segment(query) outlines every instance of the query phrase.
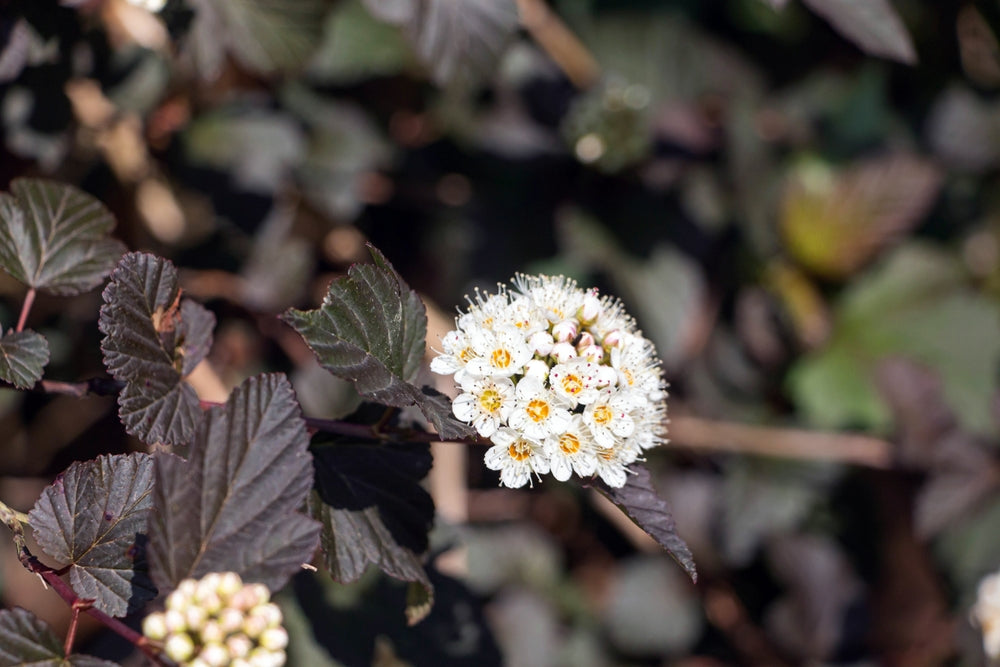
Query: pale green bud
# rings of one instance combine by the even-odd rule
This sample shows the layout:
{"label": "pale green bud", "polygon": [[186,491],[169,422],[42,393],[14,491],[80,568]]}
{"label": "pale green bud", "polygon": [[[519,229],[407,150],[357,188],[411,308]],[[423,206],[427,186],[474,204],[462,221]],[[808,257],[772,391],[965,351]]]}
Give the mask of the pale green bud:
{"label": "pale green bud", "polygon": [[184,632],[187,628],[185,615],[179,610],[175,609],[168,609],[164,614],[164,621],[168,632],[174,634]]}
{"label": "pale green bud", "polygon": [[218,592],[224,599],[228,599],[243,587],[243,583],[239,575],[233,572],[221,573],[218,588]]}
{"label": "pale green bud", "polygon": [[165,616],[162,612],[154,612],[145,617],[142,624],[143,634],[148,638],[155,641],[161,641],[165,639],[168,633]]}
{"label": "pale green bud", "polygon": [[245,634],[238,634],[229,637],[226,641],[226,646],[230,655],[235,658],[244,658],[249,655],[254,646],[253,642]]}
{"label": "pale green bud", "polygon": [[179,663],[183,663],[190,659],[194,652],[195,646],[190,636],[186,634],[174,634],[164,643],[164,653],[172,660]]}
{"label": "pale green bud", "polygon": [[194,579],[185,579],[179,583],[175,591],[181,598],[192,599],[197,589],[197,581]]}
{"label": "pale green bud", "polygon": [[165,603],[165,608],[168,610],[174,610],[182,612],[189,606],[191,598],[179,590],[175,590],[167,596]]}
{"label": "pale green bud", "polygon": [[203,599],[211,595],[218,596],[218,589],[221,577],[219,573],[214,572],[205,575],[197,583],[197,589],[193,597],[199,602]]}
{"label": "pale green bud", "polygon": [[225,634],[231,633],[241,628],[244,621],[244,613],[239,610],[231,608],[226,608],[220,611],[218,618],[218,622]]}
{"label": "pale green bud", "polygon": [[194,632],[200,632],[208,618],[208,612],[203,608],[199,606],[189,606],[185,612],[185,617],[188,628]]}
{"label": "pale green bud", "polygon": [[199,657],[196,657],[189,662],[184,665],[184,667],[212,667],[208,663]]}
{"label": "pale green bud", "polygon": [[220,643],[224,640],[227,633],[225,631],[217,620],[213,619],[205,622],[200,633],[202,641],[206,643],[216,642]]}
{"label": "pale green bud", "polygon": [[210,667],[226,667],[230,661],[230,656],[228,650],[223,645],[216,643],[207,643],[200,652],[199,657]]}

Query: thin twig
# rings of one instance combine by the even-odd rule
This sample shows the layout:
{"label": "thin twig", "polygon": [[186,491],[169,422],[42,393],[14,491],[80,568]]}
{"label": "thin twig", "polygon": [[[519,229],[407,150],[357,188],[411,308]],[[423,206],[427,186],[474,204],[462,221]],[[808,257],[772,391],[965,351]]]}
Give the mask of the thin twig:
{"label": "thin twig", "polygon": [[35,288],[30,288],[26,294],[16,327],[16,332],[20,332],[23,331],[28,315],[32,308],[36,296],[36,292]]}
{"label": "thin twig", "polygon": [[541,0],[518,0],[517,3],[522,24],[532,37],[546,52],[577,88],[583,90],[589,88],[596,83],[600,76],[600,66],[583,44],[551,9]]}

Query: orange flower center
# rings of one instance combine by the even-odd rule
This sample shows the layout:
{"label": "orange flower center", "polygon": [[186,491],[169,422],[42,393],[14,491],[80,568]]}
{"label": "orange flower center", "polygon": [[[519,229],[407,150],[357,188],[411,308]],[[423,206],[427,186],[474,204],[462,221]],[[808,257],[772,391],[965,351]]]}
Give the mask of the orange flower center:
{"label": "orange flower center", "polygon": [[502,398],[499,392],[494,389],[487,389],[480,395],[479,402],[481,406],[485,411],[490,413],[494,412],[500,408],[502,404]]}
{"label": "orange flower center", "polygon": [[613,415],[612,410],[606,405],[601,405],[596,407],[593,413],[593,418],[595,423],[603,426],[611,422]]}
{"label": "orange flower center", "polygon": [[498,348],[492,352],[491,359],[491,363],[494,367],[504,369],[510,365],[512,358],[510,352],[503,348]]}
{"label": "orange flower center", "polygon": [[539,399],[535,399],[530,401],[526,409],[528,415],[534,422],[540,422],[547,418],[549,414],[549,406],[547,402]]}
{"label": "orange flower center", "polygon": [[563,378],[561,382],[563,390],[570,395],[574,395],[578,394],[583,390],[584,386],[578,375],[570,374]]}
{"label": "orange flower center", "polygon": [[571,455],[577,453],[581,447],[579,438],[573,434],[569,433],[566,433],[559,437],[559,445],[561,450],[564,454]]}
{"label": "orange flower center", "polygon": [[517,440],[509,446],[508,451],[510,457],[516,461],[520,462],[529,458],[531,454],[531,446],[526,440]]}

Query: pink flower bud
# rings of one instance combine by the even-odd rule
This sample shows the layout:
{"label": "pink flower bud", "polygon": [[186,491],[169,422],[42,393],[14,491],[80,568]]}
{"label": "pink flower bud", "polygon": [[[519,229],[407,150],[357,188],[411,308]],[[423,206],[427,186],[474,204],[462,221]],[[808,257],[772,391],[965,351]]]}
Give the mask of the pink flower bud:
{"label": "pink flower bud", "polygon": [[524,370],[524,377],[535,377],[543,381],[548,377],[549,367],[546,362],[539,359],[533,359],[526,364]]}
{"label": "pink flower bud", "polygon": [[595,363],[600,363],[603,359],[605,353],[603,348],[595,343],[580,350],[580,355],[588,361]]}
{"label": "pink flower bud", "polygon": [[613,348],[621,347],[624,341],[625,335],[620,329],[614,329],[605,334],[602,344],[605,348],[609,350]]}
{"label": "pink flower bud", "polygon": [[545,331],[538,331],[530,336],[528,340],[528,344],[535,354],[542,356],[547,356],[550,354],[555,342],[552,335]]}
{"label": "pink flower bud", "polygon": [[593,335],[589,332],[584,331],[579,337],[576,343],[576,347],[579,352],[586,348],[595,344],[595,339]]}
{"label": "pink flower bud", "polygon": [[590,289],[584,297],[583,303],[578,311],[578,319],[585,325],[589,325],[595,322],[602,312],[602,305],[596,289]]}
{"label": "pink flower bud", "polygon": [[552,335],[555,340],[560,343],[568,343],[574,341],[579,331],[578,321],[570,319],[571,320],[563,320],[554,325],[552,331]]}
{"label": "pink flower bud", "polygon": [[559,363],[565,363],[577,357],[577,351],[570,343],[562,342],[555,344],[550,355]]}

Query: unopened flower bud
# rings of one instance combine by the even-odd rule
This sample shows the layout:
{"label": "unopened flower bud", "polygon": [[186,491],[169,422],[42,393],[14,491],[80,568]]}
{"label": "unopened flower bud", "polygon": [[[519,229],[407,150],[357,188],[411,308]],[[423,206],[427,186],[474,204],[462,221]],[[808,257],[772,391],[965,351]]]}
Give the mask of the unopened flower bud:
{"label": "unopened flower bud", "polygon": [[188,600],[193,598],[197,589],[197,581],[193,579],[185,579],[180,582],[174,592],[172,592],[168,599],[176,594],[179,599],[186,599]]}
{"label": "unopened flower bud", "polygon": [[208,612],[203,608],[199,606],[189,606],[184,613],[187,626],[189,629],[195,632],[200,632],[208,617]]}
{"label": "unopened flower bud", "polygon": [[226,667],[230,661],[230,657],[227,649],[222,645],[218,643],[207,643],[200,652],[198,657],[205,661],[211,667]]}
{"label": "unopened flower bud", "polygon": [[523,372],[525,377],[535,377],[540,380],[544,381],[547,377],[549,372],[549,367],[547,363],[539,359],[533,359],[526,364]]}
{"label": "unopened flower bud", "polygon": [[582,352],[582,350],[595,344],[595,339],[593,335],[589,332],[586,331],[581,334],[576,342],[576,346],[577,350]]}
{"label": "unopened flower bud", "polygon": [[204,623],[200,633],[202,641],[206,643],[215,642],[222,642],[227,634],[223,629],[218,621],[213,619]]}
{"label": "unopened flower bud", "polygon": [[208,574],[198,581],[196,590],[194,595],[194,599],[199,602],[211,596],[218,596],[218,590],[221,574],[213,572]]}
{"label": "unopened flower bud", "polygon": [[265,627],[276,627],[280,625],[282,621],[282,616],[280,608],[276,605],[272,603],[266,603],[256,607],[249,612],[250,616],[264,619]]}
{"label": "unopened flower bud", "polygon": [[248,656],[253,647],[253,643],[245,634],[239,634],[229,637],[226,641],[226,646],[230,655],[235,658],[243,658]]}
{"label": "unopened flower bud", "polygon": [[575,319],[561,321],[554,325],[552,331],[552,335],[555,341],[562,343],[568,343],[573,341],[579,332],[578,323]]}
{"label": "unopened flower bud", "polygon": [[251,654],[248,659],[250,663],[253,667],[279,667],[284,664],[285,657],[283,652],[273,652],[258,646]]}
{"label": "unopened flower bud", "polygon": [[243,583],[239,575],[233,572],[226,572],[221,574],[218,586],[217,591],[226,601],[243,587]]}
{"label": "unopened flower bud", "polygon": [[177,609],[168,609],[164,614],[164,619],[167,630],[170,633],[179,633],[185,631],[187,627],[186,619],[184,613]]}
{"label": "unopened flower bud", "polygon": [[165,601],[165,606],[166,610],[174,610],[182,612],[188,607],[191,601],[191,597],[183,593],[179,590],[175,590],[168,595]]}
{"label": "unopened flower bud", "polygon": [[284,649],[288,643],[288,636],[284,628],[278,627],[272,627],[264,631],[259,638],[259,645],[270,650],[277,650]]}
{"label": "unopened flower bud", "polygon": [[145,617],[142,624],[143,634],[150,639],[156,641],[161,641],[166,638],[168,632],[165,620],[165,615],[161,612],[154,612]]}
{"label": "unopened flower bud", "polygon": [[267,619],[262,616],[253,615],[245,618],[241,627],[242,631],[250,638],[255,639],[259,637],[268,627]]}
{"label": "unopened flower bud", "polygon": [[251,663],[246,659],[241,657],[239,658],[235,658],[230,662],[230,667],[253,667]]}
{"label": "unopened flower bud", "polygon": [[557,363],[565,363],[577,357],[576,349],[569,343],[558,343],[552,348],[551,357],[555,359]]}
{"label": "unopened flower bud", "polygon": [[225,634],[229,634],[237,630],[242,626],[244,619],[244,613],[236,609],[230,608],[225,608],[219,613],[218,622],[222,630]]}
{"label": "unopened flower bud", "polygon": [[190,636],[186,634],[174,634],[165,642],[164,649],[164,653],[172,660],[179,663],[183,663],[191,658],[194,652],[195,646]]}
{"label": "unopened flower bud", "polygon": [[602,341],[602,346],[609,350],[613,348],[621,347],[624,341],[625,335],[620,329],[614,329],[606,333]]}
{"label": "unopened flower bud", "polygon": [[580,356],[593,363],[599,363],[603,360],[605,352],[601,346],[595,344],[579,350]]}
{"label": "unopened flower bud", "polygon": [[200,657],[196,657],[189,662],[185,663],[185,667],[213,667]]}
{"label": "unopened flower bud", "polygon": [[583,303],[579,309],[577,315],[579,320],[586,326],[596,322],[602,311],[602,305],[595,289],[591,289],[584,295]]}
{"label": "unopened flower bud", "polygon": [[618,378],[617,371],[613,368],[609,366],[599,366],[596,372],[597,386],[602,387],[608,386],[616,384]]}
{"label": "unopened flower bud", "polygon": [[552,335],[546,331],[538,331],[531,335],[528,340],[528,344],[535,354],[542,356],[546,356],[550,354],[554,344],[554,340]]}

